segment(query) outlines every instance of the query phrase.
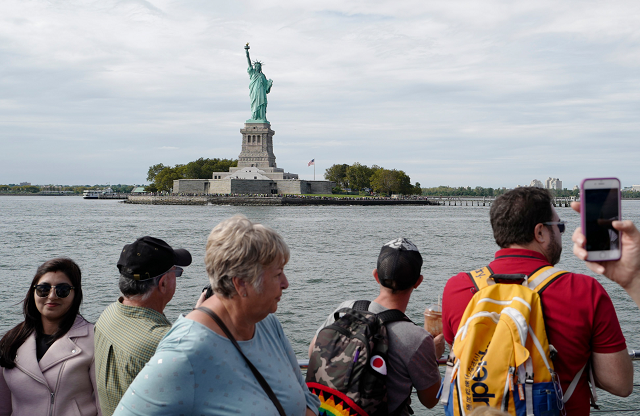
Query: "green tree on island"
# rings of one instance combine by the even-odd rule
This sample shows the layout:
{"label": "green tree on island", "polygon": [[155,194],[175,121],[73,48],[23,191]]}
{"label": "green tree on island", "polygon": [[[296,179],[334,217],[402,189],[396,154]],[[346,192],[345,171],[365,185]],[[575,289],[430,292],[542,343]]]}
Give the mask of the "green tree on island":
{"label": "green tree on island", "polygon": [[411,185],[410,178],[404,171],[395,169],[391,170],[385,169],[376,165],[369,167],[356,162],[352,165],[342,164],[334,164],[325,171],[324,178],[331,181],[336,182],[337,187],[343,189],[348,188],[354,191],[359,191],[372,188],[375,192],[387,194],[401,194],[408,195],[421,193],[421,189],[418,183],[415,186]]}
{"label": "green tree on island", "polygon": [[371,188],[371,178],[375,171],[381,169],[377,165],[373,165],[370,169],[367,165],[362,165],[357,162],[350,166],[346,170],[346,178],[350,188],[353,190],[363,190],[366,188]]}
{"label": "green tree on island", "polygon": [[415,193],[415,188],[411,185],[409,176],[404,171],[395,169],[391,170],[381,168],[374,172],[371,178],[371,187],[375,192],[389,194],[398,194],[409,195]]}
{"label": "green tree on island", "polygon": [[211,159],[200,158],[195,161],[190,162],[186,164],[178,164],[172,167],[166,166],[161,163],[151,166],[148,171],[147,181],[152,183],[145,188],[148,192],[169,192],[173,187],[173,181],[179,179],[211,179],[213,172],[228,172],[230,167],[236,167],[238,161],[231,159],[221,159],[217,158]]}
{"label": "green tree on island", "polygon": [[349,187],[346,174],[349,165],[345,164],[335,164],[325,170],[324,177],[325,179],[336,183],[336,185],[344,189]]}

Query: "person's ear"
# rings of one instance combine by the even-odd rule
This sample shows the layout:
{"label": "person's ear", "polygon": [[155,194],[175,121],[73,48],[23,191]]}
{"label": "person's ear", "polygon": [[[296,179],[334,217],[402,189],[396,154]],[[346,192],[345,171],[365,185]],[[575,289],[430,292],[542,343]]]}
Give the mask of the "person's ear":
{"label": "person's ear", "polygon": [[232,280],[235,289],[237,293],[241,296],[246,296],[246,283],[244,280],[237,277],[233,277]]}
{"label": "person's ear", "polygon": [[534,233],[534,238],[538,243],[543,244],[546,240],[546,235],[544,230],[546,229],[545,225],[541,223],[539,223],[535,226]]}
{"label": "person's ear", "polygon": [[380,284],[380,281],[379,280],[377,268],[374,268],[372,273],[377,283]]}
{"label": "person's ear", "polygon": [[167,283],[166,278],[167,280],[167,275],[165,274],[158,280],[158,284],[157,286],[159,291],[164,294],[167,290]]}
{"label": "person's ear", "polygon": [[414,285],[413,288],[416,289],[423,281],[423,275],[420,275],[418,280],[417,281]]}

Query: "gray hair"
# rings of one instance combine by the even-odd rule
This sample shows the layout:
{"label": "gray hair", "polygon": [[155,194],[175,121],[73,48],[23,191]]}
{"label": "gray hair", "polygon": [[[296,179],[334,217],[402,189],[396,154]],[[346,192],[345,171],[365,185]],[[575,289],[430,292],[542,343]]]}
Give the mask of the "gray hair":
{"label": "gray hair", "polygon": [[137,300],[144,301],[148,299],[154,288],[158,286],[159,279],[165,274],[146,280],[136,280],[121,275],[119,279],[119,288],[125,298],[134,298]]}
{"label": "gray hair", "polygon": [[217,225],[211,232],[207,240],[205,255],[205,266],[214,292],[226,298],[232,298],[236,293],[232,278],[236,277],[253,286],[259,294],[262,288],[263,268],[278,260],[286,264],[290,257],[290,252],[288,247],[281,236],[274,230],[261,224],[252,222],[242,215],[236,215]]}

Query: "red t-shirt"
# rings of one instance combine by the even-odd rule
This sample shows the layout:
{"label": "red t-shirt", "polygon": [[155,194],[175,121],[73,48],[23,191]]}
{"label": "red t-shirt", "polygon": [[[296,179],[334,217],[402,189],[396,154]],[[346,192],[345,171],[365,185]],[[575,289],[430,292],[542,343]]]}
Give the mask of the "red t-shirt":
{"label": "red t-shirt", "polygon": [[[612,301],[603,287],[593,278],[586,275],[567,273],[554,281],[541,295],[541,299],[549,342],[557,349],[558,354],[553,362],[555,371],[559,374],[563,391],[567,390],[570,383],[577,373],[588,361],[592,352],[603,353],[615,353],[627,348]],[[448,343],[452,344],[464,311],[476,290],[468,275],[463,272],[449,279],[444,290],[442,312],[444,338]],[[502,249],[497,252],[494,261],[488,265],[495,274],[524,274],[529,275],[539,268],[550,264],[541,253],[522,249]],[[570,400],[566,405],[568,415],[589,415],[590,409],[589,402],[590,394],[587,379],[589,373],[585,370]]]}

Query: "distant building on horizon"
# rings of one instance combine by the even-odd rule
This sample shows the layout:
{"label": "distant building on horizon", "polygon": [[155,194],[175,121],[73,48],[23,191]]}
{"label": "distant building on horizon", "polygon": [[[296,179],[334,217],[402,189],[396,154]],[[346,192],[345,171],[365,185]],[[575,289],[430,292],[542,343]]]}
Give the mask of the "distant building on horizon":
{"label": "distant building on horizon", "polygon": [[562,181],[558,178],[553,178],[549,177],[544,183],[538,180],[539,179],[534,179],[530,182],[529,187],[536,187],[545,189],[562,190]]}
{"label": "distant building on horizon", "polygon": [[530,184],[529,186],[532,187],[544,188],[544,186],[542,182],[536,179],[533,179]]}
{"label": "distant building on horizon", "polygon": [[549,177],[546,181],[545,184],[545,188],[548,189],[558,190],[562,190],[562,181],[558,178],[553,178]]}

